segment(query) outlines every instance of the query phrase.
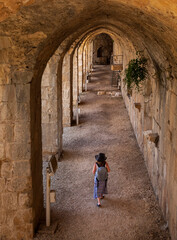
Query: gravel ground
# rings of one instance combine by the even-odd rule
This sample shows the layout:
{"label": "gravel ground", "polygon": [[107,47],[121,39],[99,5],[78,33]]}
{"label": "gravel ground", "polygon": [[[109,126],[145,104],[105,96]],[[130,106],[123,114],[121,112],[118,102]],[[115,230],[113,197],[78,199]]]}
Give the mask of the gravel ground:
{"label": "gravel ground", "polygon": [[[47,239],[76,240],[151,240],[170,239],[166,224],[164,220],[152,189],[143,158],[136,141],[122,97],[111,97],[111,95],[97,95],[97,90],[114,90],[110,86],[111,72],[107,66],[95,66],[93,77],[91,81],[88,85],[88,92],[82,94],[80,107],[81,111],[80,118],[80,125],[64,129],[63,139],[64,143],[63,145],[64,151],[63,157],[59,163],[59,167],[55,176],[52,180],[52,186],[57,192],[57,202],[52,205],[52,220],[58,220],[59,226],[57,232],[53,235],[41,234],[37,234],[35,238],[41,240]],[[111,171],[109,174],[108,187],[109,194],[101,201],[102,207],[98,208],[96,202],[93,198],[93,179],[92,168],[95,161],[95,155],[103,151],[107,156],[107,161],[110,165]]]}

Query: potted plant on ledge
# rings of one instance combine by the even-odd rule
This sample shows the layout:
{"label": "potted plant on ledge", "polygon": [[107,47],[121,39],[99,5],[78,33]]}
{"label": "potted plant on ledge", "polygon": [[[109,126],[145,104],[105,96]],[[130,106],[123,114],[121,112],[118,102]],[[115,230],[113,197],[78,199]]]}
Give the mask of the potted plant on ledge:
{"label": "potted plant on ledge", "polygon": [[147,77],[148,73],[147,66],[147,60],[144,56],[140,56],[140,55],[139,51],[137,54],[137,58],[135,59],[130,60],[129,64],[128,62],[128,66],[125,70],[125,77],[124,81],[127,86],[127,95],[130,96],[132,92],[132,88],[134,88],[135,87],[139,92],[143,82]]}

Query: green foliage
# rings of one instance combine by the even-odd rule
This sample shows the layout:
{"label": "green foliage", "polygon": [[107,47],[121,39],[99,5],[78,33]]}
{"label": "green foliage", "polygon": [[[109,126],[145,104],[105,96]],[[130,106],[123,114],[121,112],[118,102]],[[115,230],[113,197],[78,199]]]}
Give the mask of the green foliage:
{"label": "green foliage", "polygon": [[127,88],[128,90],[133,88],[134,87],[139,91],[141,87],[143,81],[147,78],[148,72],[146,66],[147,68],[147,60],[146,58],[141,56],[137,54],[138,55],[136,59],[132,59],[129,63],[128,66],[129,67],[125,69],[125,72],[126,76],[124,80],[127,85]]}

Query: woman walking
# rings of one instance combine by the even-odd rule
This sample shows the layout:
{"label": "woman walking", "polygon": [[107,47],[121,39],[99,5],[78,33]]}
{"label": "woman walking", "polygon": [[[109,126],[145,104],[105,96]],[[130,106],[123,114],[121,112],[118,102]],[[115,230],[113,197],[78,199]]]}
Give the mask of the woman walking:
{"label": "woman walking", "polygon": [[99,153],[99,154],[95,156],[96,162],[95,162],[93,167],[93,171],[92,171],[95,176],[94,179],[94,199],[97,199],[97,206],[100,207],[101,205],[101,199],[105,198],[104,197],[104,194],[107,194],[107,186],[108,176],[108,172],[110,172],[110,169],[108,164],[106,161],[107,158],[104,153]]}

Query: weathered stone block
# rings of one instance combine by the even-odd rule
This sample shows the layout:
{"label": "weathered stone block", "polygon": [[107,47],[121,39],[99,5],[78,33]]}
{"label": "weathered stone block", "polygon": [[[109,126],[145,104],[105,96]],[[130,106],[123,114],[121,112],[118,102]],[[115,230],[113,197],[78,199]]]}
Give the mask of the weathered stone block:
{"label": "weathered stone block", "polygon": [[13,175],[15,177],[30,177],[31,175],[31,169],[30,162],[28,161],[20,161],[18,162],[14,162]]}
{"label": "weathered stone block", "polygon": [[24,121],[28,121],[30,120],[29,105],[25,103],[17,103],[17,106],[15,114],[15,119],[18,120]]}
{"label": "weathered stone block", "polygon": [[1,102],[0,105],[0,114],[1,112],[0,116],[0,120],[2,121],[6,120],[10,120],[14,119],[13,116],[14,118],[15,104],[13,104],[13,107],[11,103],[3,102]]}
{"label": "weathered stone block", "polygon": [[48,98],[48,100],[42,100],[42,109],[43,113],[46,113],[44,114],[48,113],[57,112],[57,104],[55,100],[53,103],[53,99],[51,102]]}
{"label": "weathered stone block", "polygon": [[55,83],[54,83],[50,85],[54,85],[49,87],[48,86],[47,92],[48,96],[48,100],[51,101],[58,99],[57,98],[57,87]]}
{"label": "weathered stone block", "polygon": [[1,49],[0,52],[0,64],[8,63],[9,61],[8,53],[7,50]]}
{"label": "weathered stone block", "polygon": [[0,64],[0,85],[3,84],[10,84],[11,82],[10,70],[10,66],[6,64]]}
{"label": "weathered stone block", "polygon": [[5,36],[1,36],[0,39],[0,50],[10,48],[12,45],[12,41],[10,37]]}
{"label": "weathered stone block", "polygon": [[5,126],[7,125],[3,124],[0,124],[0,142],[3,142],[5,139]]}
{"label": "weathered stone block", "polygon": [[26,85],[22,84],[17,84],[16,87],[16,94],[17,102],[24,103],[26,102],[27,103],[31,102],[30,101],[30,84],[24,84]]}
{"label": "weathered stone block", "polygon": [[[46,101],[48,98],[48,87],[46,87],[42,86],[41,89],[41,95],[42,101]],[[41,82],[41,84],[42,84],[42,83]]]}
{"label": "weathered stone block", "polygon": [[5,189],[5,179],[4,178],[0,178],[0,192],[2,193]]}
{"label": "weathered stone block", "polygon": [[15,86],[13,85],[4,85],[0,86],[0,101],[6,102],[10,101],[8,100],[11,99],[11,101],[14,101],[15,97]]}
{"label": "weathered stone block", "polygon": [[174,149],[173,151],[172,158],[173,158],[174,164],[174,179],[177,183],[177,153]]}
{"label": "weathered stone block", "polygon": [[32,199],[29,195],[29,193],[20,193],[19,196],[19,200],[18,198],[19,204],[19,206],[22,207],[31,207],[32,201]]}
{"label": "weathered stone block", "polygon": [[7,211],[6,218],[6,225],[10,227],[11,229],[13,227],[14,223],[13,222],[15,211]]}
{"label": "weathered stone block", "polygon": [[7,120],[5,119],[9,118],[8,104],[6,103],[1,102],[0,105],[0,114],[1,112],[0,117],[0,121]]}
{"label": "weathered stone block", "polygon": [[45,70],[42,77],[41,86],[42,88],[46,88],[50,86],[50,72],[47,72],[46,69]]}
{"label": "weathered stone block", "polygon": [[3,159],[5,156],[5,150],[4,149],[5,145],[2,143],[0,143],[0,159]]}
{"label": "weathered stone block", "polygon": [[46,38],[47,38],[47,35],[43,32],[39,32],[41,31],[30,34],[25,35],[24,38],[26,38],[26,40],[34,41],[33,42],[33,46],[37,46],[40,42]]}
{"label": "weathered stone block", "polygon": [[27,223],[25,224],[26,230],[27,235],[28,233],[27,239],[33,239],[34,232],[33,229],[33,224],[31,223]]}
{"label": "weathered stone block", "polygon": [[47,112],[43,112],[42,117],[42,123],[46,124],[49,123],[53,124],[53,122],[56,126],[57,125],[57,121],[58,117],[57,110],[55,112],[54,109],[52,109]]}
{"label": "weathered stone block", "polygon": [[173,113],[173,114],[177,115],[177,96],[175,94],[171,94],[171,97],[170,101],[171,99],[170,104],[170,109]]}
{"label": "weathered stone block", "polygon": [[11,125],[6,125],[5,132],[5,136],[6,142],[12,142],[14,139],[14,125],[13,124]]}
{"label": "weathered stone block", "polygon": [[2,162],[1,169],[1,176],[5,178],[11,178],[12,176],[12,163],[10,162]]}
{"label": "weathered stone block", "polygon": [[14,239],[14,233],[13,228],[9,228],[9,225],[8,227],[5,223],[3,226],[2,224],[1,232],[2,240],[17,240],[16,238]]}
{"label": "weathered stone block", "polygon": [[17,71],[13,73],[12,76],[12,82],[17,84],[21,84],[19,83],[23,84],[30,83],[32,79],[33,75],[33,72],[27,71]]}
{"label": "weathered stone block", "polygon": [[17,178],[13,178],[10,180],[8,180],[6,186],[7,184],[7,189],[8,191],[17,192],[21,192],[28,191],[32,188],[31,187],[32,182],[30,177],[23,177],[19,178],[19,177]]}
{"label": "weathered stone block", "polygon": [[[5,210],[3,209],[1,210],[0,219],[0,226],[1,227],[1,224],[5,223],[6,221],[7,214]],[[2,229],[0,228],[0,231]],[[0,232],[1,235],[1,233],[1,231]],[[3,236],[0,235],[1,236],[1,237]]]}
{"label": "weathered stone block", "polygon": [[32,215],[32,208],[28,208],[30,209],[23,209],[22,211],[22,209],[18,211],[18,212],[14,218],[14,224],[16,227],[16,229],[22,229],[23,231],[24,224],[27,223],[31,223],[33,218]]}
{"label": "weathered stone block", "polygon": [[18,142],[19,143],[24,143],[28,144],[30,141],[30,126],[28,122],[20,123],[16,122],[14,129],[14,141]]}
{"label": "weathered stone block", "polygon": [[14,161],[22,160],[26,160],[30,159],[31,148],[30,144],[22,144],[13,143],[9,144],[6,144],[6,157]]}
{"label": "weathered stone block", "polygon": [[17,208],[17,193],[3,193],[2,196],[2,205],[4,209],[9,210],[16,210]]}
{"label": "weathered stone block", "polygon": [[[23,239],[26,240],[31,240],[33,239],[33,235],[32,231],[33,233],[32,228],[33,230],[32,224],[29,225],[31,226],[27,228],[26,223],[25,226],[23,225],[24,226],[23,230],[19,228],[18,229],[17,231],[16,229],[16,238],[15,240]],[[9,240],[13,240],[15,239],[11,239]]]}

